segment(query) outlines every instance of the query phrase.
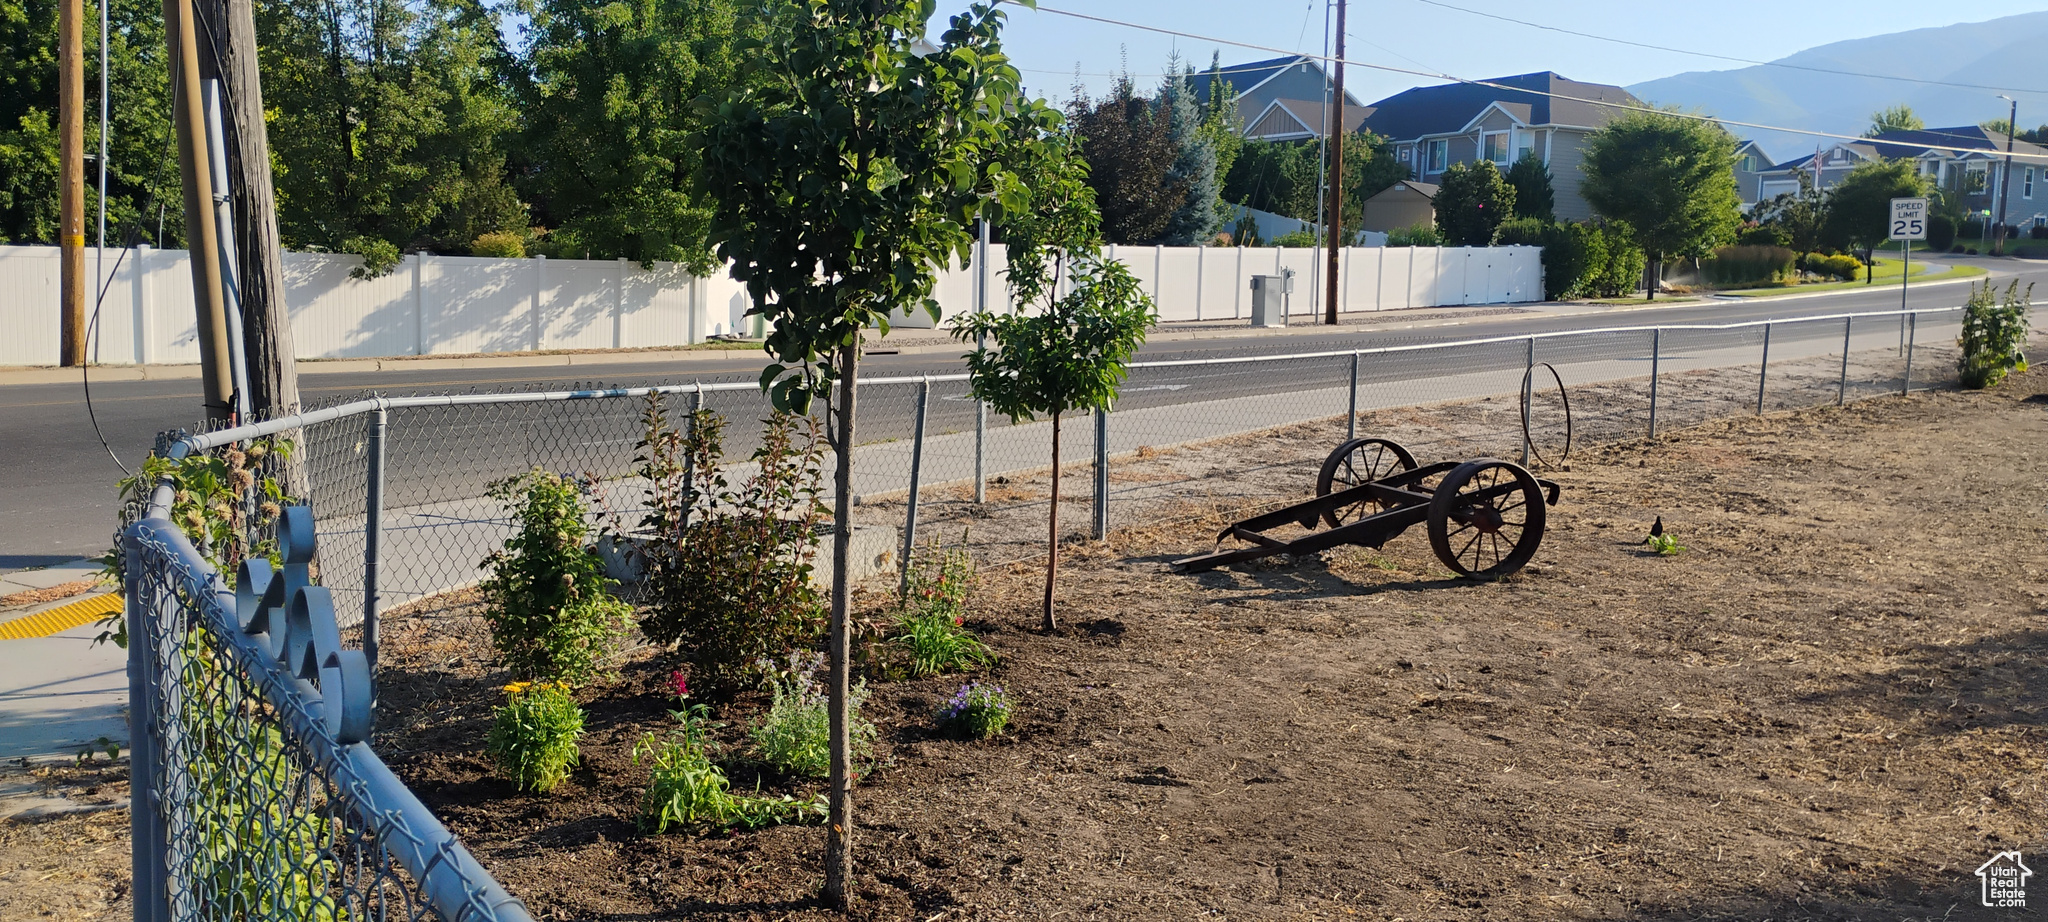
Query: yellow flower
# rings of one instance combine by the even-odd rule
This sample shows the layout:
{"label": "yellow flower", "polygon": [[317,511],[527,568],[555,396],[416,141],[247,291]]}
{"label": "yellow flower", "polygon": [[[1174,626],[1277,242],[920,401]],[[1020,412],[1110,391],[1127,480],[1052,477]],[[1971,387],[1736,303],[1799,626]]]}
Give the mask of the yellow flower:
{"label": "yellow flower", "polygon": [[516,696],[525,692],[534,683],[526,682],[514,682],[503,686],[503,691],[510,696]]}

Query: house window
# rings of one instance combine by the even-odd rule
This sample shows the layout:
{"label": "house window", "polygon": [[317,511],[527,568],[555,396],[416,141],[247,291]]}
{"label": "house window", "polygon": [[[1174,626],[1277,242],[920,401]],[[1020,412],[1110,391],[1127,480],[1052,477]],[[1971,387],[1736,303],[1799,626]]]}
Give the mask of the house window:
{"label": "house window", "polygon": [[1448,140],[1444,139],[1428,141],[1427,171],[1432,173],[1443,172],[1447,167]]}
{"label": "house window", "polygon": [[1482,152],[1485,159],[1504,165],[1509,162],[1508,158],[1510,145],[1510,137],[1508,132],[1489,132],[1483,134],[1483,141]]}
{"label": "house window", "polygon": [[1411,159],[1411,149],[1405,145],[1397,149],[1397,158],[1400,163],[1409,163]]}
{"label": "house window", "polygon": [[1530,132],[1524,132],[1517,141],[1515,155],[1517,161],[1533,155],[1534,151],[1534,135]]}
{"label": "house window", "polygon": [[2031,199],[2033,195],[2035,172],[2034,167],[2026,167],[2024,173],[2023,197]]}

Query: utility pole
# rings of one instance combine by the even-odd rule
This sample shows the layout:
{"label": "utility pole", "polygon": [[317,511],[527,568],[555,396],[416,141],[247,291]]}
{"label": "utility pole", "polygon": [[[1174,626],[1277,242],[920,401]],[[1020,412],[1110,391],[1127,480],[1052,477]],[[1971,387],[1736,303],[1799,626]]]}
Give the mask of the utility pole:
{"label": "utility pole", "polygon": [[1334,89],[1326,121],[1326,131],[1330,137],[1328,174],[1329,206],[1327,217],[1328,235],[1325,301],[1325,324],[1338,325],[1340,283],[1338,273],[1341,252],[1343,195],[1343,164],[1345,81],[1345,28],[1347,0],[1337,0]]}
{"label": "utility pole", "polygon": [[206,132],[202,103],[200,61],[197,42],[198,22],[190,0],[163,0],[166,38],[172,73],[173,118],[184,198],[185,228],[191,264],[206,419],[217,422],[230,418],[229,398],[233,390],[218,241],[212,207],[211,175],[207,167]]}
{"label": "utility pole", "polygon": [[2006,234],[2005,224],[2009,206],[2011,173],[2014,138],[2017,132],[2017,100],[2001,94],[2001,98],[2006,98],[2011,104],[2008,126],[2008,138],[1998,198],[1999,204],[1993,231],[1992,255],[1997,256],[2003,255],[2003,244]]}
{"label": "utility pole", "polygon": [[84,268],[84,184],[83,139],[84,83],[82,38],[83,0],[59,0],[59,71],[60,239],[61,365],[82,366],[86,359],[85,275]]}
{"label": "utility pole", "polygon": [[234,239],[229,241],[237,265],[230,267],[237,284],[243,342],[237,344],[246,357],[250,407],[258,418],[294,413],[300,408],[293,339],[284,292],[281,250],[257,56],[258,51],[251,0],[197,0],[213,35],[225,37],[215,72],[224,90],[225,154],[228,188],[212,190],[229,196]]}

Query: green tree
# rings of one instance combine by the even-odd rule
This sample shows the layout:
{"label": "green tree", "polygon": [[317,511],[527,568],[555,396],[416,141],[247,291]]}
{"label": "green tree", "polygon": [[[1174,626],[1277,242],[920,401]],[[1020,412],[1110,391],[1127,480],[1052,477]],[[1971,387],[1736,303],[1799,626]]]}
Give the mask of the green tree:
{"label": "green tree", "polygon": [[1069,121],[1081,142],[1080,149],[1089,166],[1089,181],[1101,211],[1103,234],[1110,243],[1149,244],[1160,241],[1173,218],[1188,200],[1191,185],[1185,178],[1172,175],[1180,151],[1174,141],[1170,117],[1151,101],[1137,96],[1129,77],[1119,78],[1105,98],[1095,101],[1078,94],[1069,108]]}
{"label": "green tree", "polygon": [[1449,246],[1491,246],[1497,237],[1500,226],[1514,215],[1517,193],[1491,161],[1452,164],[1442,175],[1434,202],[1436,224]]}
{"label": "green tree", "polygon": [[636,0],[606,4],[564,0],[538,0],[520,95],[525,115],[525,188],[550,234],[548,249],[563,256],[625,257],[648,265],[657,260],[681,262],[703,275],[713,268],[707,238],[711,222],[710,201],[691,184],[703,156],[690,140],[696,127],[689,103],[700,96],[724,94],[741,68],[736,43],[765,29],[763,21],[742,26],[737,0]]}
{"label": "green tree", "polygon": [[[1120,263],[1100,259],[1096,217],[1087,207],[1082,163],[1063,144],[1043,144],[1043,154],[1020,165],[1019,174],[1031,192],[1027,207],[1010,212],[1004,225],[1009,261],[1006,278],[1016,304],[1042,306],[1038,313],[972,314],[954,323],[955,338],[980,344],[966,356],[974,395],[1015,422],[1049,415],[1052,425],[1053,494],[1048,514],[1048,550],[1042,626],[1049,631],[1056,628],[1054,593],[1057,568],[1061,420],[1064,414],[1108,409],[1125,377],[1125,366],[1156,319],[1140,282]],[[1058,296],[1061,275],[1068,276],[1070,294]]]}
{"label": "green tree", "polygon": [[1862,136],[1872,138],[1891,131],[1916,131],[1925,129],[1925,122],[1917,116],[1909,105],[1900,104],[1872,113],[1870,125]]}
{"label": "green tree", "polygon": [[1886,240],[1891,198],[1925,196],[1928,191],[1927,180],[1919,174],[1913,161],[1901,159],[1862,162],[1830,190],[1827,214],[1821,230],[1820,240],[1826,248],[1841,250],[1859,247],[1873,247]]}
{"label": "green tree", "polygon": [[721,99],[705,98],[700,146],[704,187],[716,206],[708,236],[773,328],[765,345],[775,358],[760,378],[778,408],[807,413],[814,398],[839,390],[827,409],[836,457],[835,564],[830,639],[831,760],[825,897],[842,910],[851,899],[851,770],[848,732],[850,583],[849,554],[858,367],[863,330],[887,325],[891,312],[914,304],[938,316],[932,288],[939,265],[971,254],[969,224],[986,209],[999,220],[1003,210],[1023,205],[1026,192],[995,156],[1016,133],[1006,116],[1037,119],[1045,132],[1057,128],[1052,110],[1020,99],[1020,77],[998,42],[1004,16],[994,5],[977,3],[953,19],[934,53],[919,55],[932,0],[803,0],[779,7],[774,27],[738,46],[739,78]]}
{"label": "green tree", "polygon": [[1175,158],[1165,177],[1170,185],[1184,186],[1187,190],[1183,201],[1168,219],[1159,242],[1171,246],[1205,245],[1214,237],[1220,226],[1218,160],[1212,134],[1204,129],[1191,84],[1192,73],[1181,71],[1177,61],[1170,60],[1156,103],[1168,126],[1168,134],[1175,147]]}
{"label": "green tree", "polygon": [[[1241,131],[1236,89],[1221,75],[1220,52],[1213,52],[1210,70],[1201,79],[1207,82],[1208,94],[1200,109],[1200,130],[1215,151],[1215,175],[1220,190],[1234,166],[1245,143]],[[1227,220],[1234,210],[1219,193],[1217,209],[1222,220]]]}
{"label": "green tree", "polygon": [[1757,204],[1753,214],[1759,225],[1777,230],[1785,240],[1784,244],[1800,254],[1812,252],[1821,246],[1822,231],[1828,220],[1830,199],[1827,194],[1817,188],[1810,173],[1804,170],[1793,170],[1800,186],[1796,192],[1783,193]]}
{"label": "green tree", "polygon": [[1737,140],[1715,121],[1685,117],[1671,111],[1645,109],[1625,113],[1588,137],[1584,152],[1582,194],[1600,215],[1629,224],[1635,240],[1655,267],[1648,295],[1653,299],[1661,263],[1665,258],[1703,256],[1734,236],[1741,223],[1740,204],[1733,172]]}
{"label": "green tree", "polygon": [[1554,219],[1554,192],[1551,174],[1547,165],[1532,151],[1519,158],[1509,169],[1505,179],[1515,190],[1514,215],[1519,218],[1535,218],[1546,221]]}

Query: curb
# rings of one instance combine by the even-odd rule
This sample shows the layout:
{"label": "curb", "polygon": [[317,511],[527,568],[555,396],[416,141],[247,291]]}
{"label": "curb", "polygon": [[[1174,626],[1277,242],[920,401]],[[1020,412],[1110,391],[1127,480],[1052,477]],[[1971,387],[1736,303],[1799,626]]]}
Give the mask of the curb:
{"label": "curb", "polygon": [[49,637],[101,619],[122,608],[122,597],[117,593],[100,593],[29,612],[0,622],[0,641],[37,639]]}

